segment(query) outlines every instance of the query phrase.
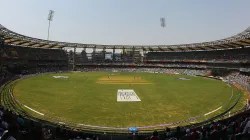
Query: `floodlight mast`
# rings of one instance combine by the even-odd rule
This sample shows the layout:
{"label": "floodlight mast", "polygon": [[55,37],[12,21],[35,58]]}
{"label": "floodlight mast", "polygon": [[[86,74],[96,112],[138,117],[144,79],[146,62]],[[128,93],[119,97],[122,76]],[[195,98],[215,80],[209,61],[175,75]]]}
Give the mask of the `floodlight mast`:
{"label": "floodlight mast", "polygon": [[49,23],[48,27],[48,31],[47,40],[49,40],[50,30],[50,22],[53,20],[54,12],[55,11],[51,10],[49,12],[48,19]]}

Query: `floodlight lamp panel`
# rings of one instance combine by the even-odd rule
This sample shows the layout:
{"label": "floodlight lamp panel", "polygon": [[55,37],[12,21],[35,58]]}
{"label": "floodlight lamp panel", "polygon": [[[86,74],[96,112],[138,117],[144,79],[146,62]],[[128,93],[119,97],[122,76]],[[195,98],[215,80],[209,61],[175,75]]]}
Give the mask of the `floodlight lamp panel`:
{"label": "floodlight lamp panel", "polygon": [[54,13],[53,9],[52,11],[51,9],[49,12],[50,15],[53,15]]}
{"label": "floodlight lamp panel", "polygon": [[166,26],[165,22],[165,18],[160,18],[161,26],[161,27],[165,27]]}
{"label": "floodlight lamp panel", "polygon": [[48,20],[51,21],[53,20],[54,12],[55,11],[51,10],[49,11]]}

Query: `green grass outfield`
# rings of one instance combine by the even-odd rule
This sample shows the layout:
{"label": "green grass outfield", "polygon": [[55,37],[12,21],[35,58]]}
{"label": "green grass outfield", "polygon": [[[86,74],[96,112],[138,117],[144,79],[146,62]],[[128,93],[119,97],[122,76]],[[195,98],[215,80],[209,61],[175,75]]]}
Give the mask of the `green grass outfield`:
{"label": "green grass outfield", "polygon": [[[138,76],[143,78],[142,84],[136,84],[136,81],[127,80],[122,82],[116,79],[115,79],[120,84],[115,84],[109,81],[104,78],[110,74],[106,72],[72,72],[70,73],[48,74],[23,79],[18,81],[14,88],[14,94],[15,98],[25,105],[33,109],[51,117],[57,117],[62,122],[72,122],[82,124],[87,124],[101,126],[122,127],[139,126],[156,125],[184,120],[198,115],[202,115],[214,110],[227,103],[232,95],[232,88],[234,92],[231,102],[235,100],[238,94],[242,94],[242,92],[237,90],[218,80],[207,79],[202,77],[192,77],[184,75],[171,75],[163,74],[141,73],[111,73],[119,77],[131,77]],[[133,89],[142,101],[140,102],[117,102],[117,89]],[[56,79],[52,77],[56,75],[69,76],[69,79]],[[211,117],[224,111],[226,107],[223,108],[207,116],[207,117]],[[28,112],[35,116],[43,119],[43,117],[34,112],[27,109]],[[176,80],[181,77],[190,78],[190,80]],[[238,108],[242,107],[242,102]],[[129,84],[130,81],[133,85]],[[108,81],[107,83],[102,81]]]}

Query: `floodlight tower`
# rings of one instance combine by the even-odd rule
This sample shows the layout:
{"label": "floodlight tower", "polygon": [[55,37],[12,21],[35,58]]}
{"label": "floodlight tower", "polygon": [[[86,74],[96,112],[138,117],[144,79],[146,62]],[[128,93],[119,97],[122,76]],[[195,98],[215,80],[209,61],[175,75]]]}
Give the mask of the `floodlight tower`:
{"label": "floodlight tower", "polygon": [[49,12],[48,19],[49,23],[48,28],[48,33],[47,40],[49,40],[50,26],[50,22],[53,20],[54,12],[55,11],[51,10]]}

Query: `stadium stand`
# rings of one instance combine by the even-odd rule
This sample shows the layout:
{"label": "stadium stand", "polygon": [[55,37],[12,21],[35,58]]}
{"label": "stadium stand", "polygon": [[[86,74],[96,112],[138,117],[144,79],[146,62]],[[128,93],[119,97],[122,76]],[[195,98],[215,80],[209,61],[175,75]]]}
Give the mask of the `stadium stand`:
{"label": "stadium stand", "polygon": [[68,67],[68,62],[66,53],[62,50],[50,49],[30,48],[26,47],[22,47],[5,45],[1,48],[3,49],[2,56],[3,60],[4,58],[3,67],[7,70],[16,73],[17,73],[21,71],[25,71],[29,73],[36,73],[46,68],[47,70],[52,69],[50,70],[57,69],[64,69]]}
{"label": "stadium stand", "polygon": [[223,50],[211,51],[199,51],[181,52],[151,52],[147,53],[145,62],[146,61],[162,61],[177,61],[196,62],[228,62],[232,63],[249,62],[250,60],[250,56],[248,55],[250,52],[250,48],[242,48],[240,49]]}

